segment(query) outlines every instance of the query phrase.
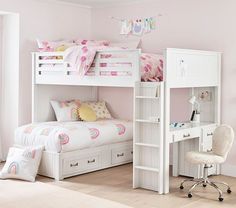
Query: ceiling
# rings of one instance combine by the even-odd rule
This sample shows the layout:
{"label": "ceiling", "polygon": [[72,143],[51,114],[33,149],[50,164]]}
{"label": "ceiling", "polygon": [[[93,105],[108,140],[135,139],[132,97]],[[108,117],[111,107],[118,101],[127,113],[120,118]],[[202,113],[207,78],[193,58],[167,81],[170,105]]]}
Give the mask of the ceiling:
{"label": "ceiling", "polygon": [[58,2],[62,2],[73,3],[86,6],[93,7],[97,7],[110,6],[120,4],[125,4],[130,3],[139,2],[142,0],[57,0]]}

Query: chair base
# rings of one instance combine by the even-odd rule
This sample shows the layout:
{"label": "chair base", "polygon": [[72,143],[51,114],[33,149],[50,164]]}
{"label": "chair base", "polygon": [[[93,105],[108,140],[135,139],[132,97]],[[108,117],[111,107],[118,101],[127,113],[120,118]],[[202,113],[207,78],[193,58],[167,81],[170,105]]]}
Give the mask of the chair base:
{"label": "chair base", "polygon": [[194,183],[190,188],[188,191],[188,197],[191,198],[192,198],[192,193],[193,189],[200,185],[203,185],[201,186],[206,187],[208,185],[215,188],[218,191],[219,195],[218,199],[219,201],[223,201],[224,200],[223,195],[223,191],[215,184],[221,184],[227,187],[227,193],[230,194],[231,192],[231,190],[228,184],[224,182],[210,180],[207,176],[208,174],[208,168],[210,167],[205,165],[204,168],[204,177],[199,179],[187,179],[183,181],[182,182],[180,185],[180,189],[184,189],[184,188],[183,184],[187,182],[194,182]]}

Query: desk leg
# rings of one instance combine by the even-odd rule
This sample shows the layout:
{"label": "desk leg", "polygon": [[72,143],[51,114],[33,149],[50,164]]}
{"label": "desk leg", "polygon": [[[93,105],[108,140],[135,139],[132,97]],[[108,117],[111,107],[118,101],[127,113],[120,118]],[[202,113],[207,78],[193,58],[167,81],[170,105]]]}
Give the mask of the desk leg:
{"label": "desk leg", "polygon": [[173,164],[172,171],[172,175],[176,177],[179,176],[179,156],[178,158],[179,154],[179,142],[175,142],[174,144],[173,142]]}

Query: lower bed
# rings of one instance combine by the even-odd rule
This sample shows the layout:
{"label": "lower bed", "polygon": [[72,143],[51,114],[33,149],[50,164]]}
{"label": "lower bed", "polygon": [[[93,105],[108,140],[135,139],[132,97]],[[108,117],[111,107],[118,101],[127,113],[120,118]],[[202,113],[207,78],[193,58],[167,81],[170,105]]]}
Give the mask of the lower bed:
{"label": "lower bed", "polygon": [[127,163],[132,161],[133,150],[132,149],[132,142],[133,132],[132,128],[133,124],[129,121],[112,119],[113,120],[102,120],[94,122],[46,122],[26,125],[18,128],[15,133],[15,145],[20,146],[27,146],[42,145],[46,148],[43,154],[41,164],[39,170],[39,174],[60,180],[64,178],[110,167]]}

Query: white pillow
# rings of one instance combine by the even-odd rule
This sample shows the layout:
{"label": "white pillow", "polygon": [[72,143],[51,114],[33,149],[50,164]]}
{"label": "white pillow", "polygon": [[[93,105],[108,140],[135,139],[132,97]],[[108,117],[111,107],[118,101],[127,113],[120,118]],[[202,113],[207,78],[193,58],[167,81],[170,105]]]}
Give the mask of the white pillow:
{"label": "white pillow", "polygon": [[50,102],[54,110],[56,117],[57,121],[76,121],[80,120],[78,112],[78,109],[80,105],[80,101],[78,100],[73,100],[71,101],[52,101]]}
{"label": "white pillow", "polygon": [[38,171],[38,169],[41,159],[43,148],[43,147],[39,146],[41,147],[28,147],[21,149],[22,148],[11,147],[9,150],[7,159],[5,164],[1,172],[0,173],[0,178],[2,179],[6,179],[10,178],[15,179],[19,179],[34,182]]}

